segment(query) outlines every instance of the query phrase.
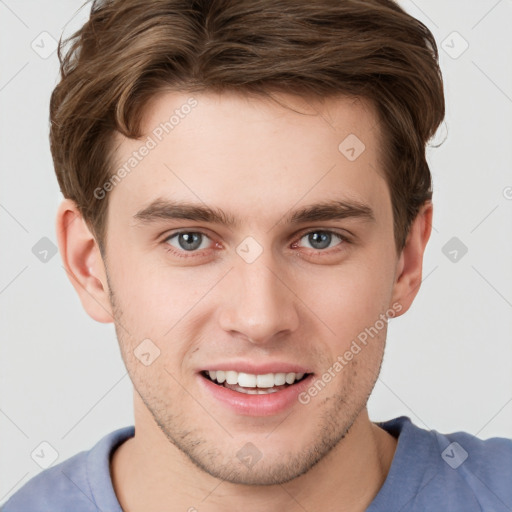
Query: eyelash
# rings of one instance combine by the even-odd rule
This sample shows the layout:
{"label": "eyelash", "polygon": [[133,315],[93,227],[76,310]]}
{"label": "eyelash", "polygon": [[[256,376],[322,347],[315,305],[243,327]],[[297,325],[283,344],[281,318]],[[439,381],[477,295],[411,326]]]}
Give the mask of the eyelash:
{"label": "eyelash", "polygon": [[[292,246],[296,246],[301,239],[310,234],[315,233],[326,233],[336,237],[341,241],[336,246],[326,249],[308,249],[314,251],[314,256],[331,255],[333,251],[336,252],[343,249],[339,248],[339,246],[352,243],[349,238],[335,231],[324,229],[315,229],[301,233],[296,242],[292,242]],[[201,231],[186,230],[182,230],[171,234],[164,239],[163,242],[166,246],[166,252],[169,252],[180,258],[200,257],[202,256],[201,252],[207,249],[192,251],[177,250],[177,249],[168,243],[171,239],[185,233],[199,234],[207,238],[211,238],[207,234]]]}

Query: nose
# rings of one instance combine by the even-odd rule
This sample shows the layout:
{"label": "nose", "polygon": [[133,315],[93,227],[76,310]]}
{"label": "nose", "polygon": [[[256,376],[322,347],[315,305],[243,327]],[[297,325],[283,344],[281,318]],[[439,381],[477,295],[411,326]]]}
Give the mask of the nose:
{"label": "nose", "polygon": [[271,258],[262,256],[256,261],[249,264],[242,260],[235,263],[235,267],[229,274],[223,285],[221,304],[218,317],[221,328],[225,331],[245,338],[254,344],[262,345],[270,343],[280,335],[290,334],[298,328],[299,318],[296,307],[295,295],[290,288],[282,271],[273,268]]}

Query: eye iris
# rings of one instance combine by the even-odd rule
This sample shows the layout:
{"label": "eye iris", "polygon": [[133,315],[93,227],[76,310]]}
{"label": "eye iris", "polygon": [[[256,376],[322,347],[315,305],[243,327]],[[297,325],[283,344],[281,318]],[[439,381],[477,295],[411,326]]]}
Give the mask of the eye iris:
{"label": "eye iris", "polygon": [[201,234],[197,233],[180,233],[178,237],[179,244],[182,249],[187,250],[193,250],[198,248],[201,244]]}
{"label": "eye iris", "polygon": [[324,232],[315,232],[308,235],[309,242],[312,247],[319,249],[323,249],[329,246],[331,242],[332,237],[330,233]]}

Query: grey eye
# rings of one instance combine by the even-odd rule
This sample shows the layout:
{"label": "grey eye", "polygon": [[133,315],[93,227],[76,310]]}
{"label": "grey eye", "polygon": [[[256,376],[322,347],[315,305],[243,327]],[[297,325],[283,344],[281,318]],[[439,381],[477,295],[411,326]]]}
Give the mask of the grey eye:
{"label": "grey eye", "polygon": [[207,238],[204,234],[197,232],[180,232],[182,233],[177,233],[168,238],[167,243],[178,249],[190,252],[198,249],[207,248],[202,246],[206,243],[207,247]]}
{"label": "grey eye", "polygon": [[307,239],[307,242],[312,249],[320,250],[328,248],[334,240],[342,241],[342,237],[332,232],[326,231],[313,231],[306,234],[300,239]]}

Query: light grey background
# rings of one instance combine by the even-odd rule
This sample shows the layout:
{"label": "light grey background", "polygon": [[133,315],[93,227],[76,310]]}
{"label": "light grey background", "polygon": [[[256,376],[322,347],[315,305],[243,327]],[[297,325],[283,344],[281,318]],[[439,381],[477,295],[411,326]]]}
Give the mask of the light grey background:
{"label": "light grey background", "polygon": [[[439,45],[446,92],[447,118],[435,140],[448,136],[441,148],[428,150],[434,181],[434,229],[424,261],[424,282],[413,307],[404,317],[391,321],[387,350],[381,375],[369,405],[372,420],[385,420],[405,413],[420,426],[445,432],[464,430],[483,438],[494,436],[512,437],[512,70],[512,0],[449,1],[403,0],[400,5],[431,28]],[[51,463],[52,448],[59,454],[55,464],[96,443],[104,434],[133,422],[131,384],[121,359],[112,325],[97,324],[85,314],[57,255],[42,263],[31,250],[45,236],[56,244],[54,218],[60,197],[48,145],[48,101],[59,71],[56,53],[51,54],[51,38],[58,39],[64,27],[67,36],[87,18],[88,8],[75,15],[82,1],[0,0],[0,130],[1,157],[0,222],[2,237],[0,292],[2,336],[0,360],[1,393],[0,414],[1,441],[0,474],[0,503],[41,470],[40,464]],[[453,248],[441,249],[455,236],[469,249],[453,263]],[[469,46],[462,54],[466,40]]]}

